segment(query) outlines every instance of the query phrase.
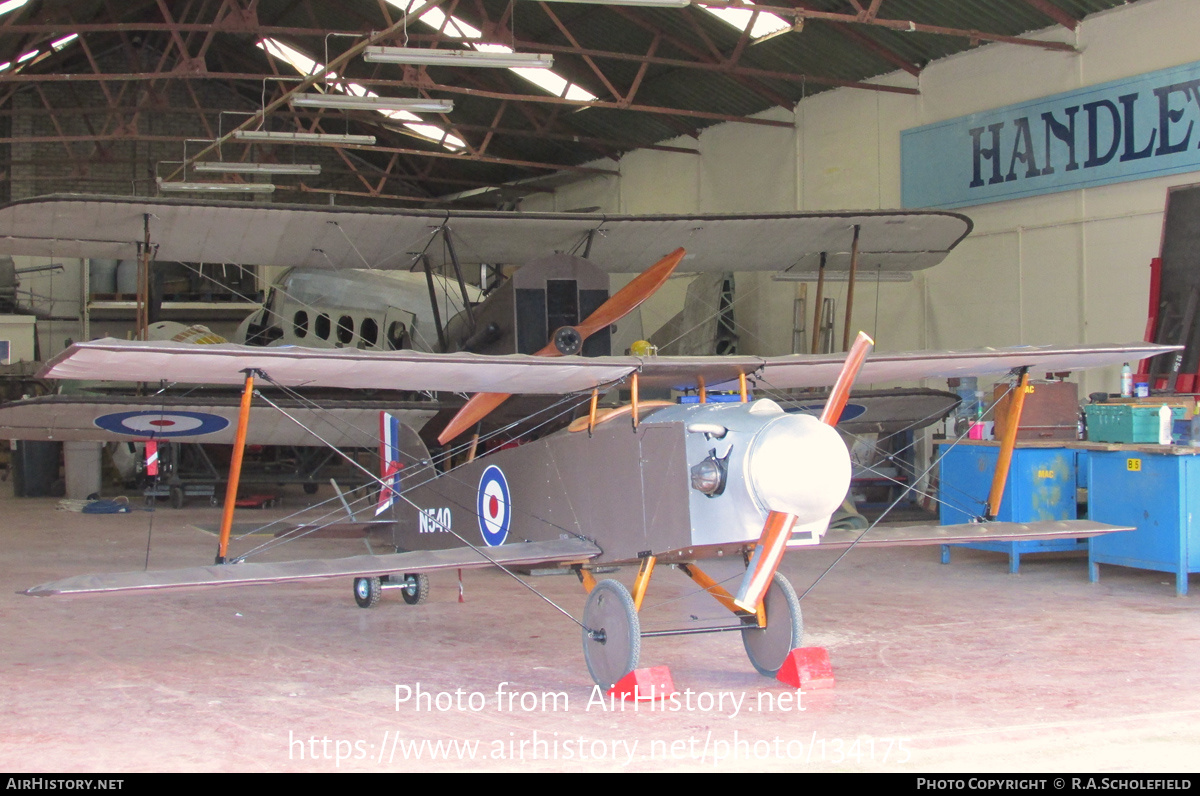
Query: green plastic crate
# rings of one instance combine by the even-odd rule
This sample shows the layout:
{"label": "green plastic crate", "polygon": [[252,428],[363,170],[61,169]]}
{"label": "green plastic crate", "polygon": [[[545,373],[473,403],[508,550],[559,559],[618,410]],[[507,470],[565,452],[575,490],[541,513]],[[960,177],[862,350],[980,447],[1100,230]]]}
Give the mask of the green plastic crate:
{"label": "green plastic crate", "polygon": [[[1157,444],[1159,440],[1159,410],[1162,404],[1091,404],[1085,406],[1088,440],[1099,442],[1126,443],[1146,443]],[[1172,421],[1185,419],[1186,406],[1171,406]]]}

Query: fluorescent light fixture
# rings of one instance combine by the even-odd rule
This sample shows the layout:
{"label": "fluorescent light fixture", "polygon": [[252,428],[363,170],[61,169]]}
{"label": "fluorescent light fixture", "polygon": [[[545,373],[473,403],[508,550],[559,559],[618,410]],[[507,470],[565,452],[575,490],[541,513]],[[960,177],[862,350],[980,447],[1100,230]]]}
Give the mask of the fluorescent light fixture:
{"label": "fluorescent light fixture", "polygon": [[165,181],[159,178],[158,185],[161,192],[218,192],[241,193],[274,193],[276,185],[269,183],[222,183]]}
{"label": "fluorescent light fixture", "polygon": [[444,99],[404,98],[397,98],[370,96],[356,96],[337,94],[301,94],[290,97],[291,104],[298,107],[326,108],[352,110],[397,111],[438,113],[450,113],[454,107],[453,101]]}
{"label": "fluorescent light fixture", "polygon": [[56,52],[61,50],[77,39],[79,35],[77,33],[73,33],[52,42],[51,43],[51,48]]}
{"label": "fluorescent light fixture", "polygon": [[657,7],[672,8],[682,8],[691,4],[691,0],[545,0],[549,2],[557,2],[600,5]]}
{"label": "fluorescent light fixture", "polygon": [[194,171],[204,173],[268,174],[275,175],[285,174],[306,175],[317,175],[321,173],[321,166],[317,164],[289,164],[225,162],[196,162],[193,166]]}
{"label": "fluorescent light fixture", "polygon": [[469,67],[535,68],[548,69],[553,67],[553,56],[549,54],[508,52],[483,52],[475,50],[458,50],[423,48],[371,46],[364,51],[363,58],[366,62]]}
{"label": "fluorescent light fixture", "polygon": [[373,146],[377,137],[369,135],[337,134],[301,132],[272,131],[256,130],[239,130],[234,132],[234,137],[241,140],[281,143],[329,145],[350,145]]}
{"label": "fluorescent light fixture", "polygon": [[[910,282],[914,279],[911,271],[882,271],[859,265],[854,281],[858,283],[885,282]],[[773,274],[771,280],[785,282],[818,282],[821,275],[815,271],[807,272],[781,272]],[[849,272],[843,270],[835,271],[827,268],[824,278],[827,282],[832,281],[836,282],[849,281]]]}
{"label": "fluorescent light fixture", "polygon": [[27,0],[8,0],[5,2],[0,3],[0,15],[6,14],[22,7],[29,1]]}

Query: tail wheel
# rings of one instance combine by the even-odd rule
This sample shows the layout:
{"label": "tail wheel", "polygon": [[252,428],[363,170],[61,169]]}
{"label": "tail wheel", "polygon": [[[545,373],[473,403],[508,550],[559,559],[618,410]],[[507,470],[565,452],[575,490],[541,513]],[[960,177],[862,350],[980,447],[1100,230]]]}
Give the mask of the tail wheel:
{"label": "tail wheel", "polygon": [[583,614],[583,650],[588,669],[595,683],[606,691],[637,666],[640,655],[640,622],[634,602],[627,588],[617,580],[607,579],[597,583],[590,593]]}
{"label": "tail wheel", "polygon": [[355,578],[353,588],[355,601],[360,608],[368,609],[376,606],[380,599],[382,591],[381,581],[380,577],[362,577]]}
{"label": "tail wheel", "polygon": [[777,571],[764,598],[764,607],[766,615],[766,628],[749,627],[742,629],[742,640],[750,661],[756,670],[764,676],[773,677],[777,674],[791,650],[800,646],[803,635],[802,614],[797,596],[789,581]]}
{"label": "tail wheel", "polygon": [[404,601],[411,606],[423,603],[427,600],[430,588],[428,575],[421,573],[409,573],[404,576],[404,584],[401,590]]}

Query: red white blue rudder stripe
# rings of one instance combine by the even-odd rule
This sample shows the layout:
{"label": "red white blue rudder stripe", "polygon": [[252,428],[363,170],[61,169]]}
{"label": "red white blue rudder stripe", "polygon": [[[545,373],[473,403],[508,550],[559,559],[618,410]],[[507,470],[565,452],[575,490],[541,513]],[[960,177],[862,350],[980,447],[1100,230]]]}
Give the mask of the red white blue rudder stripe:
{"label": "red white blue rudder stripe", "polygon": [[384,411],[380,411],[380,477],[382,482],[379,499],[375,513],[377,516],[391,507],[400,493],[401,470],[403,466],[400,460],[399,435],[400,424],[398,419]]}

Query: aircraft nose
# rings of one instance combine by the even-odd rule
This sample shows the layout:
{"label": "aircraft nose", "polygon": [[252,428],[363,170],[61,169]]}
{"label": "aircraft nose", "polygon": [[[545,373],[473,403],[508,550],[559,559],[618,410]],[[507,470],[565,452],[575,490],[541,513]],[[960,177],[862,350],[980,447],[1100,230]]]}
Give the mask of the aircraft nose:
{"label": "aircraft nose", "polygon": [[798,525],[827,518],[840,506],[848,491],[851,475],[851,464],[847,448],[835,429],[809,415],[787,414],[779,417],[767,424],[756,436],[750,448],[747,463],[750,485],[758,502],[768,510],[796,515]]}

